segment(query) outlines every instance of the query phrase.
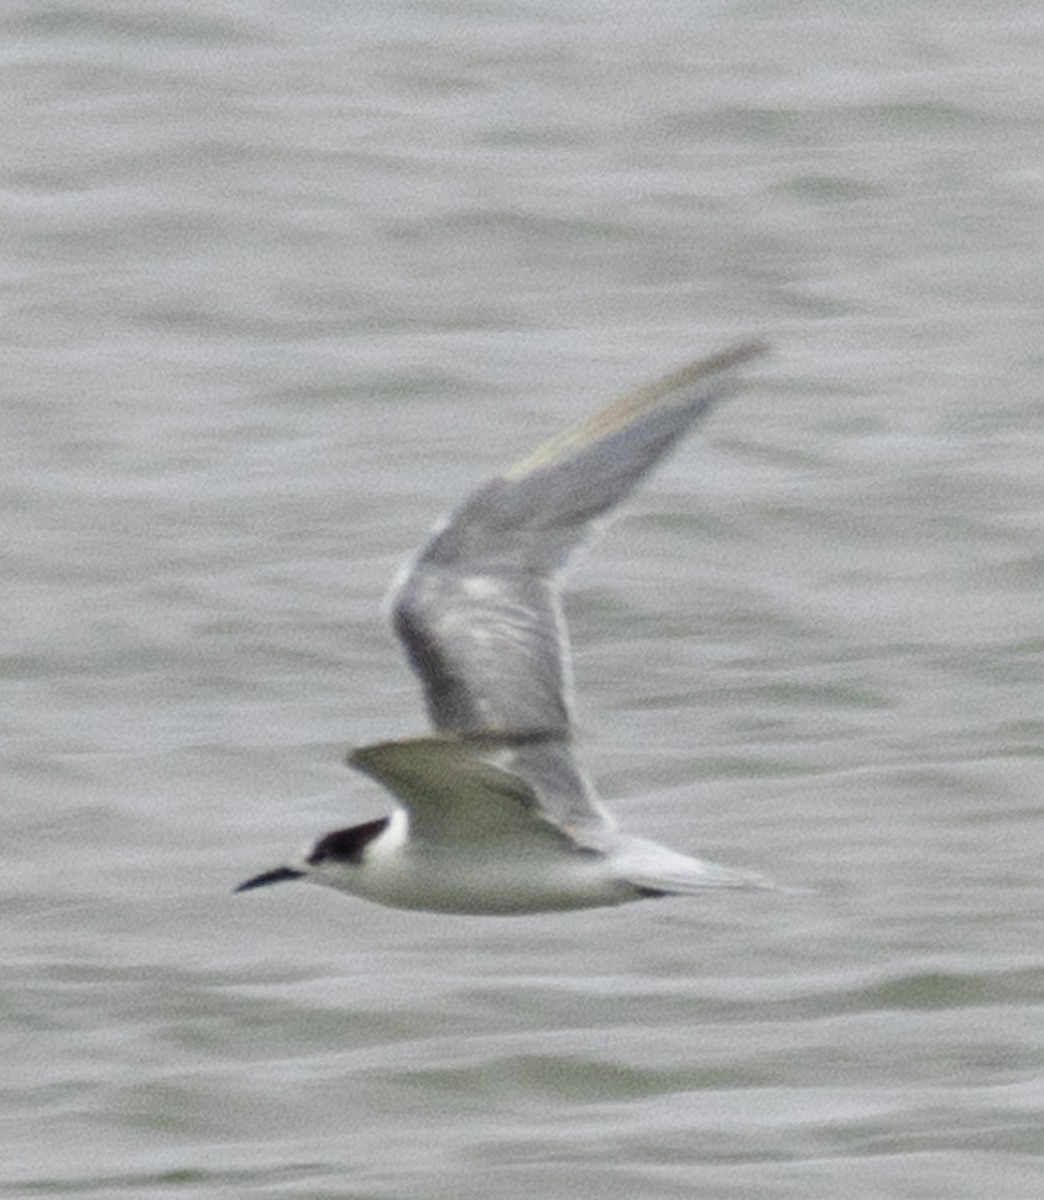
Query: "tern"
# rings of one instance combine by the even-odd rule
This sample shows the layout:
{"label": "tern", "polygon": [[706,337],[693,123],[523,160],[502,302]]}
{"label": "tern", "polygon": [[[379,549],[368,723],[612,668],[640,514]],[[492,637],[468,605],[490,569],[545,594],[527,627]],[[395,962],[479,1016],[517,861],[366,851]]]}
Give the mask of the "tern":
{"label": "tern", "polygon": [[385,787],[397,801],[391,815],[325,834],[296,862],[254,876],[234,890],[245,891],[284,881],[306,880],[392,907],[448,913],[508,915],[615,905],[645,898],[699,894],[713,889],[771,887],[764,879],[624,834],[597,797],[575,753],[570,653],[557,581],[568,560],[596,523],[616,507],[715,403],[735,389],[737,369],[764,351],[759,343],[746,343],[685,367],[624,396],[479,487],[438,528],[392,589],[392,624],[422,685],[435,734],[365,746],[351,752],[347,762]]}

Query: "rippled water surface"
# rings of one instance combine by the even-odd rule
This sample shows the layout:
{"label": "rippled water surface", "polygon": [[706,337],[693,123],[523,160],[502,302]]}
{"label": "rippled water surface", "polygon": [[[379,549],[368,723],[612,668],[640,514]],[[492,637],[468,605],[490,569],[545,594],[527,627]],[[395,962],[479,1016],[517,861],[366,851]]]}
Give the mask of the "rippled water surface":
{"label": "rippled water surface", "polygon": [[[1040,946],[1044,660],[1044,403],[1041,399],[1044,199],[1044,18],[1038,4],[621,3],[104,0],[45,5],[16,0],[0,13],[4,355],[0,416],[4,554],[0,675],[5,738],[0,1196],[446,1198],[1036,1200],[1044,1191],[1044,959]],[[385,812],[388,799],[341,764],[347,746],[423,729],[420,699],[379,608],[397,563],[469,486],[621,388],[750,333],[770,337],[775,353],[656,478],[574,574],[569,601],[585,749],[601,790],[630,829],[776,878],[793,890],[506,920],[396,913],[305,886],[232,897],[230,888],[330,828]]]}

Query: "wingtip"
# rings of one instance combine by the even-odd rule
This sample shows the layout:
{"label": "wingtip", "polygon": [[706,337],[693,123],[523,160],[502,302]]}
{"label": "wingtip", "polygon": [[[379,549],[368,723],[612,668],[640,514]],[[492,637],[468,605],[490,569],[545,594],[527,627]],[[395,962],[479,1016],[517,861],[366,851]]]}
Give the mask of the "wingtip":
{"label": "wingtip", "polygon": [[699,361],[696,365],[700,365],[709,373],[741,365],[756,358],[767,356],[772,350],[772,343],[765,338],[754,336],[742,340],[723,350]]}
{"label": "wingtip", "polygon": [[[549,469],[639,422],[659,410],[679,408],[698,414],[732,390],[729,372],[767,354],[771,348],[767,340],[752,337],[736,343],[714,354],[693,360],[620,396],[585,420],[563,431],[505,470],[502,477],[509,482],[516,482],[538,472]],[[637,479],[642,472],[635,472],[633,478]]]}
{"label": "wingtip", "polygon": [[639,410],[645,406],[654,407],[662,403],[678,402],[682,398],[677,393],[684,393],[695,385],[701,384],[767,355],[771,348],[769,341],[757,338],[749,338],[734,344],[716,353],[693,360],[680,367],[639,387],[617,402],[625,410],[632,407]]}

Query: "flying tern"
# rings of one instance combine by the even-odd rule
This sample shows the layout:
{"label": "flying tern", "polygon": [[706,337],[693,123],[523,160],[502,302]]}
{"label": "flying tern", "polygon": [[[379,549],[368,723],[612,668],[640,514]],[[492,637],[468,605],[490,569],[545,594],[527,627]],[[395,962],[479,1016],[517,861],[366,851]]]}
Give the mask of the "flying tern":
{"label": "flying tern", "polygon": [[238,885],[237,892],[289,880],[306,880],[392,907],[452,913],[507,915],[614,905],[651,897],[698,894],[714,889],[770,886],[760,878],[623,833],[596,795],[576,755],[572,710],[570,652],[557,581],[569,558],[593,527],[619,504],[714,404],[735,389],[737,369],[764,352],[760,343],[745,343],[669,374],[613,402],[589,420],[557,436],[473,492],[438,528],[402,574],[391,595],[394,629],[422,686],[434,734],[364,746],[350,753],[348,763],[384,786],[397,801],[392,814],[325,834],[298,861],[262,873]]}

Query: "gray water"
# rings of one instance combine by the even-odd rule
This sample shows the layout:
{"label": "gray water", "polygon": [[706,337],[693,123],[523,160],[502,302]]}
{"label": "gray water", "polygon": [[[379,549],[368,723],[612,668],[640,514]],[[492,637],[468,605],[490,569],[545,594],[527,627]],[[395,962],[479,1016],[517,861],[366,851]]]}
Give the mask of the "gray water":
{"label": "gray water", "polygon": [[[1044,403],[1041,398],[1044,211],[1044,10],[1034,2],[910,3],[416,0],[414,4],[212,0],[14,0],[0,14],[3,318],[0,449],[3,497],[3,937],[0,1192],[3,1196],[460,1198],[1036,1200],[1044,1191],[1044,963],[1040,939],[1044,630]],[[749,334],[769,336],[776,352],[659,475],[573,574],[569,600],[585,751],[601,790],[629,829],[773,877],[793,890],[506,920],[396,913],[302,885],[232,897],[230,888],[331,828],[386,812],[388,797],[341,765],[346,747],[424,728],[418,692],[384,623],[380,602],[400,560],[467,488],[622,388]]]}

